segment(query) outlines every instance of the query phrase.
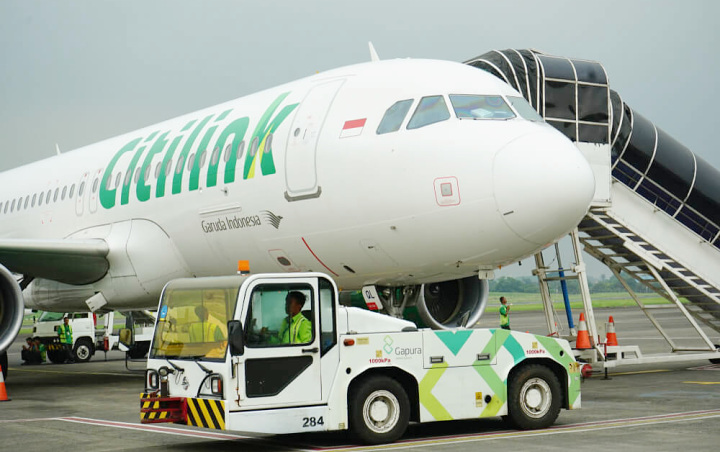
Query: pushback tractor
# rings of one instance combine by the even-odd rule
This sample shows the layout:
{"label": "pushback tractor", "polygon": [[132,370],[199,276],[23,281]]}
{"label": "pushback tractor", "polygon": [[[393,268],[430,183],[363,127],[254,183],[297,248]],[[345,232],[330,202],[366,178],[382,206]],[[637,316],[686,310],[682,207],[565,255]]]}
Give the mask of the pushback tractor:
{"label": "pushback tractor", "polygon": [[414,323],[357,308],[339,305],[336,284],[322,273],[296,273],[288,274],[264,274],[173,280],[163,288],[146,372],[145,391],[141,396],[141,422],[146,423],[170,422],[211,429],[272,434],[341,430],[350,430],[358,441],[369,444],[391,442],[401,437],[411,421],[419,423],[502,416],[521,429],[546,428],[555,422],[561,408],[577,409],[581,406],[579,366],[566,340],[499,329],[466,329],[444,330],[418,329]]}

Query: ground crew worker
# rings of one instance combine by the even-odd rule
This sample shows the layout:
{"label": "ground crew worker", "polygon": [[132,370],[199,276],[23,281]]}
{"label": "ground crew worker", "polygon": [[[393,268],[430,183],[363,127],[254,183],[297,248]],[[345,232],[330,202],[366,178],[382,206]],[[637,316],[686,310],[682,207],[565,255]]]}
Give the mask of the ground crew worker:
{"label": "ground crew worker", "polygon": [[195,308],[195,312],[200,321],[191,324],[189,328],[190,342],[216,342],[226,340],[222,330],[218,326],[218,325],[208,320],[209,318],[208,309],[201,305]]}
{"label": "ground crew worker", "polygon": [[21,356],[23,361],[22,365],[29,364],[39,364],[42,362],[40,352],[32,338],[28,337],[26,340],[27,345],[22,347]]}
{"label": "ground crew worker", "polygon": [[[306,300],[305,296],[302,292],[296,291],[292,291],[287,294],[286,299],[285,311],[289,315],[282,322],[277,335],[270,338],[270,343],[295,344],[309,343],[312,339],[312,328],[311,323],[301,312]],[[263,328],[261,334],[267,333],[267,328]]]}
{"label": "ground crew worker", "polygon": [[35,344],[40,354],[40,361],[41,363],[45,363],[47,358],[47,350],[45,345],[41,342],[39,338],[35,338]]}
{"label": "ground crew worker", "polygon": [[503,329],[510,330],[509,315],[510,307],[507,303],[506,297],[502,296],[504,297],[500,297],[501,306],[499,310],[500,316],[500,327]]}
{"label": "ground crew worker", "polygon": [[64,318],[64,323],[58,327],[58,333],[60,340],[62,346],[66,355],[66,362],[70,363],[74,363],[73,355],[72,350],[73,345],[72,328],[69,323],[69,319],[66,315]]}

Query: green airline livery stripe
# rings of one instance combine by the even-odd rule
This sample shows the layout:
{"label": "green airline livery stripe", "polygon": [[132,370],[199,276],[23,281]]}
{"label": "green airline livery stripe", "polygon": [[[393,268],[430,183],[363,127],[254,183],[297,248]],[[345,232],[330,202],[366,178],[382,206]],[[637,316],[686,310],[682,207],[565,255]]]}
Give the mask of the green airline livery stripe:
{"label": "green airline livery stripe", "polygon": [[[291,92],[286,92],[277,96],[260,117],[248,142],[245,136],[250,124],[250,118],[246,116],[232,120],[224,125],[218,124],[230,117],[233,109],[225,109],[213,119],[215,113],[208,115],[201,120],[197,118],[188,121],[180,130],[154,131],[145,137],[135,138],[118,150],[105,169],[100,185],[99,198],[103,208],[108,209],[130,202],[131,184],[136,183],[135,191],[140,202],[149,201],[152,189],[145,178],[154,156],[162,154],[162,161],[155,186],[155,198],[165,197],[167,189],[173,194],[200,189],[201,170],[208,161],[206,180],[207,188],[218,185],[220,161],[224,162],[224,184],[235,183],[236,165],[241,165],[244,179],[253,178],[258,170],[264,175],[275,174],[276,169],[273,158],[272,135],[299,103],[279,107]],[[123,180],[131,183],[122,184],[121,196],[118,202],[118,188],[110,179],[116,177],[113,172],[126,174]],[[135,153],[127,168],[116,168],[118,162],[127,151]],[[218,159],[209,159],[217,148]],[[186,161],[192,152],[194,156],[191,162]],[[167,187],[167,178],[172,179],[171,186]],[[132,176],[140,171],[136,182]],[[255,146],[250,153],[250,147],[254,141]],[[279,113],[273,116],[280,107]],[[197,143],[199,137],[203,138]]]}

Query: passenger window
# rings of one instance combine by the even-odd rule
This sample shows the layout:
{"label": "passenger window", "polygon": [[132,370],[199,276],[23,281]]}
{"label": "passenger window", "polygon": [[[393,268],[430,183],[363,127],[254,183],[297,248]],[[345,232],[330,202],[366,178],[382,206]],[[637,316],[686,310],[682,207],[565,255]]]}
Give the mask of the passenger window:
{"label": "passenger window", "polygon": [[26,209],[28,208],[30,198],[28,194],[25,199],[24,206],[23,208]]}
{"label": "passenger window", "polygon": [[189,157],[187,161],[187,171],[191,171],[192,167],[194,163],[195,154],[193,152]]}
{"label": "passenger window", "polygon": [[78,196],[82,196],[84,194],[85,182],[83,182],[85,181],[81,182],[78,193]]}
{"label": "passenger window", "polygon": [[230,157],[231,149],[231,144],[227,144],[225,148],[224,153],[223,160],[226,162],[228,162]]}
{"label": "passenger window", "polygon": [[460,119],[510,119],[516,116],[501,96],[497,95],[450,95],[449,97],[456,115]]}
{"label": "passenger window", "polygon": [[[111,188],[118,188],[120,184],[121,178],[121,172],[118,172],[115,179],[114,187]],[[111,185],[110,184],[110,178],[108,180],[108,185]],[[108,189],[112,189],[110,188],[112,187],[108,186]]]}
{"label": "passenger window", "polygon": [[37,196],[36,192],[35,194],[33,194],[31,202],[31,207],[35,207],[36,200]]}
{"label": "passenger window", "polygon": [[211,156],[211,165],[213,166],[217,165],[219,160],[220,148],[216,146],[213,151],[213,152]]}
{"label": "passenger window", "polygon": [[69,195],[69,199],[72,199],[74,195],[75,188],[75,184],[72,184],[70,190]]}
{"label": "passenger window", "polygon": [[50,203],[51,193],[52,195],[52,190],[48,190],[45,200],[45,203],[48,204]]}
{"label": "passenger window", "polygon": [[62,190],[61,196],[61,200],[64,200],[67,192],[67,186],[64,186]]}
{"label": "passenger window", "polygon": [[525,119],[536,122],[544,122],[543,118],[537,112],[524,98],[520,97],[512,96],[508,96],[508,99],[512,106],[517,112],[519,115]]}
{"label": "passenger window", "polygon": [[264,284],[256,287],[253,291],[251,297],[251,303],[245,323],[246,344],[250,347],[268,347],[287,346],[312,343],[314,334],[312,324],[314,317],[313,311],[312,288],[306,284]]}
{"label": "passenger window", "polygon": [[249,153],[250,157],[254,157],[256,154],[258,150],[259,146],[259,139],[256,135],[256,137],[252,139],[251,146]]}
{"label": "passenger window", "polygon": [[420,101],[416,110],[410,120],[407,126],[407,129],[415,129],[446,120],[450,118],[450,114],[443,96],[437,95],[439,96],[433,96],[423,97]]}
{"label": "passenger window", "polygon": [[402,100],[397,102],[387,109],[376,131],[377,134],[384,134],[398,131],[408,112],[413,102],[412,98],[407,100]]}
{"label": "passenger window", "polygon": [[239,160],[240,160],[243,155],[245,147],[245,144],[244,140],[239,143],[236,155],[236,159]]}
{"label": "passenger window", "polygon": [[53,198],[53,202],[57,202],[59,193],[59,186],[57,189],[56,187]]}

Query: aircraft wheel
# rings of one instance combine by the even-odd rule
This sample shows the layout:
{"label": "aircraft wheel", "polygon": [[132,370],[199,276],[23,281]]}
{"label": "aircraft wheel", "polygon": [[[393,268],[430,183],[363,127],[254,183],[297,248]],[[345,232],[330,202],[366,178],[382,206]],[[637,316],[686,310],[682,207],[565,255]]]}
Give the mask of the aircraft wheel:
{"label": "aircraft wheel", "polygon": [[560,411],[561,397],[560,385],[556,376],[548,367],[541,365],[527,365],[514,374],[508,386],[508,416],[513,425],[520,429],[536,429],[548,427],[554,423]]}
{"label": "aircraft wheel", "polygon": [[410,410],[409,398],[402,387],[396,380],[383,376],[372,376],[359,384],[355,389],[349,400],[349,412],[350,428],[355,437],[366,444],[376,444],[392,442],[400,438],[405,431],[409,422]]}
{"label": "aircraft wheel", "polygon": [[8,373],[8,361],[7,352],[0,352],[0,366],[2,367],[3,379],[4,381],[7,377]]}
{"label": "aircraft wheel", "polygon": [[130,359],[144,359],[147,354],[149,350],[149,342],[139,342],[129,349],[127,353]]}
{"label": "aircraft wheel", "polygon": [[[709,361],[713,364],[720,364],[720,359],[710,359]],[[715,343],[715,347],[719,352],[720,350],[720,345],[716,344]]]}
{"label": "aircraft wheel", "polygon": [[54,348],[51,350],[47,350],[47,357],[52,363],[59,364],[66,362],[67,356],[62,348]]}

